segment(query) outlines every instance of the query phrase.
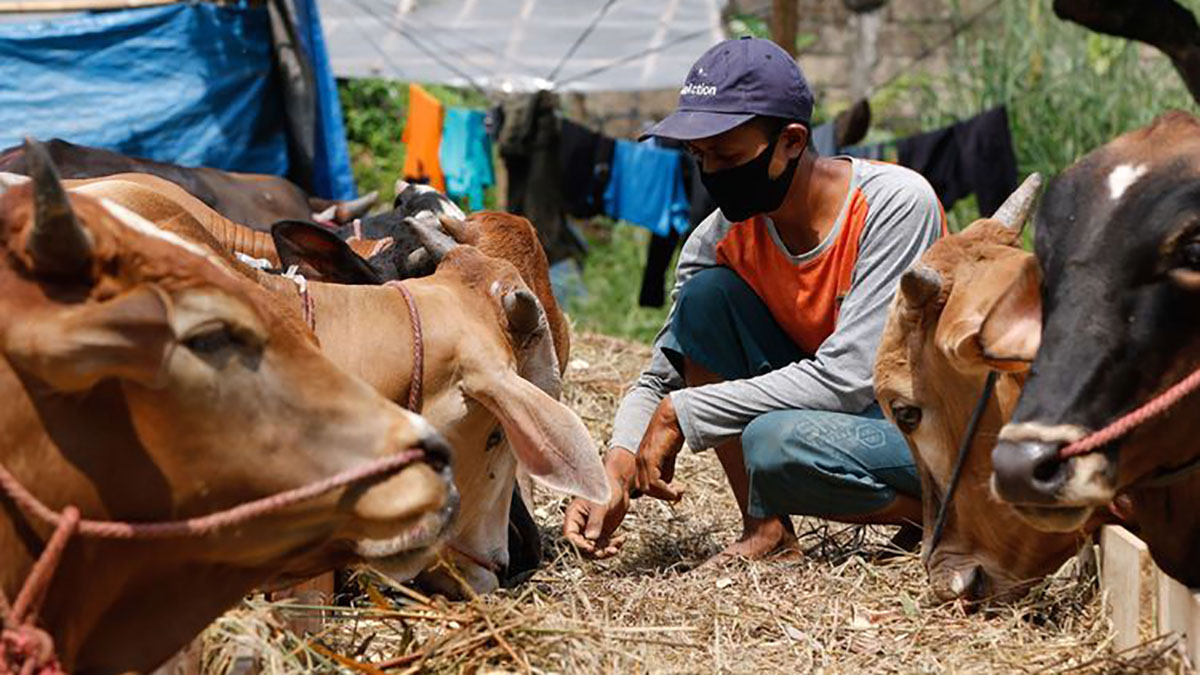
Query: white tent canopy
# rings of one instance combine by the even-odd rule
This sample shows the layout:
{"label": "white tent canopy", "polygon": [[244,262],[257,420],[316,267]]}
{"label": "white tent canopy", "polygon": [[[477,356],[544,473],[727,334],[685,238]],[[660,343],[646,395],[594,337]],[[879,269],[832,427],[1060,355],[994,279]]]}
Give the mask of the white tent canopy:
{"label": "white tent canopy", "polygon": [[523,91],[550,88],[566,91],[604,91],[661,89],[681,86],[691,64],[706,48],[723,38],[720,13],[723,0],[318,0],[333,71],[337,77],[378,77],[507,91]]}

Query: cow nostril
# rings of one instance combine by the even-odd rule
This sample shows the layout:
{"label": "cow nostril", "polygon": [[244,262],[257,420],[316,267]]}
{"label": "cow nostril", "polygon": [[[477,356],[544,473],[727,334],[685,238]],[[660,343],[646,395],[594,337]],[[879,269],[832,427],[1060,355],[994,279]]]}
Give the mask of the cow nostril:
{"label": "cow nostril", "polygon": [[1033,476],[1034,480],[1041,483],[1049,483],[1062,482],[1055,480],[1060,478],[1064,468],[1064,464],[1056,456],[1048,459],[1038,464],[1034,467]]}
{"label": "cow nostril", "polygon": [[993,471],[997,493],[1004,499],[1019,504],[1049,504],[1057,499],[1058,493],[1069,477],[1070,465],[1059,457],[1059,444],[1036,441],[1001,441],[993,451]]}
{"label": "cow nostril", "polygon": [[451,459],[451,449],[447,441],[439,434],[434,433],[423,438],[419,441],[419,445],[424,451],[424,461],[435,469],[440,471],[450,465]]}

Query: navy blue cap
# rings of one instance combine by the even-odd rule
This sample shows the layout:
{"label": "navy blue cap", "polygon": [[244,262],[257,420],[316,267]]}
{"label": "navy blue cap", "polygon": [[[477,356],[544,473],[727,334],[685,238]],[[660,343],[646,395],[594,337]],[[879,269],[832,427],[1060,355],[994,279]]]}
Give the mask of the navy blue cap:
{"label": "navy blue cap", "polygon": [[806,123],[811,121],[813,97],[806,79],[794,59],[772,41],[758,38],[744,37],[724,41],[714,46],[702,55],[693,66],[681,91],[676,111],[643,134],[641,140],[653,136],[685,141],[716,136],[758,116],[768,116]]}

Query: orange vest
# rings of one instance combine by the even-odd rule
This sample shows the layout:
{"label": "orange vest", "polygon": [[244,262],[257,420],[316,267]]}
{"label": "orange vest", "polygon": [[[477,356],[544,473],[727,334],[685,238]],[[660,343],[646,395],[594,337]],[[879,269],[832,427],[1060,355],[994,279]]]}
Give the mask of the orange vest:
{"label": "orange vest", "polygon": [[718,264],[733,269],[762,299],[777,322],[795,343],[808,354],[815,354],[820,345],[833,333],[842,301],[850,288],[859,250],[859,241],[868,215],[868,206],[861,189],[855,188],[842,223],[833,240],[825,242],[826,248],[811,258],[798,263],[785,254],[773,240],[764,216],[759,216],[734,224],[716,247]]}

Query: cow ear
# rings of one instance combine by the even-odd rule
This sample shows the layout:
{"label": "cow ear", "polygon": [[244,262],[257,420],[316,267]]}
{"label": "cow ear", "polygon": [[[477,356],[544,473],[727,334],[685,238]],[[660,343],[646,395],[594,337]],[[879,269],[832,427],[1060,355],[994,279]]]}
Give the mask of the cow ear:
{"label": "cow ear", "polygon": [[7,336],[3,347],[11,360],[61,392],[86,391],[104,378],[117,377],[152,386],[158,381],[175,339],[171,325],[168,299],[153,287],[143,286],[104,302],[90,302],[29,317],[15,324]]}
{"label": "cow ear", "polygon": [[297,266],[305,276],[317,280],[343,284],[378,285],[383,281],[366,260],[352,250],[350,246],[329,230],[304,221],[286,220],[277,222],[271,226],[271,232],[282,267],[286,269],[293,265]]}
{"label": "cow ear", "polygon": [[[951,292],[940,316],[935,331],[935,343],[942,353],[965,368],[983,366],[1006,372],[1026,370],[1033,357],[1025,358],[1023,352],[1013,352],[1012,348],[994,342],[996,323],[988,335],[984,337],[984,325],[989,315],[996,311],[998,306],[1013,301],[1009,297],[1016,282],[1028,274],[1029,264],[1036,272],[1036,263],[1031,255],[1014,249],[1009,255],[985,261],[976,266],[976,274],[957,283],[958,292]],[[1040,333],[1040,317],[1039,324],[1033,327],[1034,340]],[[1027,326],[1022,326],[1023,334],[1028,335]]]}
{"label": "cow ear", "polygon": [[488,368],[467,368],[463,378],[463,385],[466,395],[484,406],[500,421],[505,435],[521,468],[536,481],[551,489],[597,502],[605,502],[609,497],[608,481],[595,444],[579,417],[566,406],[501,364],[490,364]]}
{"label": "cow ear", "polygon": [[1013,369],[1014,365],[1031,363],[1039,349],[1042,327],[1042,309],[1039,268],[1035,257],[1029,255],[1023,262],[1016,276],[986,316],[980,330],[980,343],[985,361],[999,369]]}

